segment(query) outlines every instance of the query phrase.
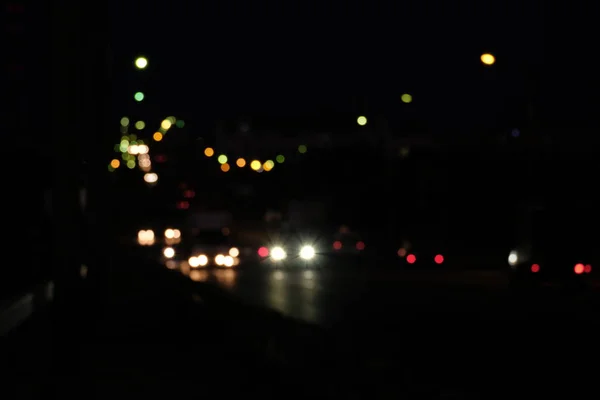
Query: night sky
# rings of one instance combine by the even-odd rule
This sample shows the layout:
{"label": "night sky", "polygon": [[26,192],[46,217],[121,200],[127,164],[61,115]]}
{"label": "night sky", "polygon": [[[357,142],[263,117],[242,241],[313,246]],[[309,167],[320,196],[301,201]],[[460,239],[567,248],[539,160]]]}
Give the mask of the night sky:
{"label": "night sky", "polygon": [[[196,2],[141,2],[113,3],[116,60],[119,82],[133,90],[143,86],[149,103],[157,110],[182,115],[236,118],[247,115],[260,120],[283,118],[297,123],[335,125],[341,129],[355,125],[355,115],[384,116],[393,127],[409,120],[411,128],[442,134],[444,130],[476,129],[491,126],[500,130],[527,124],[526,104],[539,101],[539,86],[542,79],[544,58],[544,9],[539,3],[510,1],[465,1],[452,5],[440,1],[370,2],[365,6],[360,2],[284,2],[253,2],[251,7],[241,2],[218,2],[219,6]],[[150,67],[143,77],[130,66],[137,54],[148,56]],[[483,52],[492,52],[499,61],[491,68],[484,67],[478,59]],[[403,92],[413,94],[414,102],[407,106],[399,100]]]}

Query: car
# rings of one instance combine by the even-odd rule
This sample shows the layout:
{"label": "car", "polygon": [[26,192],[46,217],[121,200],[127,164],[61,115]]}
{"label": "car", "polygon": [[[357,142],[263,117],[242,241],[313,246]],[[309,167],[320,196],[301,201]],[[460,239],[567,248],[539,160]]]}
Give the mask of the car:
{"label": "car", "polygon": [[403,239],[397,249],[396,254],[402,267],[407,268],[423,269],[426,268],[436,268],[443,267],[446,262],[446,252],[442,250],[443,246],[429,243],[428,244],[416,245],[411,241]]}
{"label": "car", "polygon": [[272,235],[268,243],[258,249],[258,254],[261,260],[269,265],[276,268],[295,267],[309,267],[317,265],[321,254],[318,244],[312,239],[313,235],[304,235],[297,233],[285,233],[281,232],[276,235]]}
{"label": "car", "polygon": [[193,244],[189,247],[188,262],[192,268],[205,267],[228,268],[235,267],[239,265],[241,261],[241,253],[239,247],[232,240],[231,236],[220,231],[210,231],[206,232],[200,232],[195,235]]}
{"label": "car", "polygon": [[511,284],[537,284],[541,283],[562,284],[585,284],[589,283],[594,274],[594,266],[597,265],[598,255],[597,246],[594,242],[594,236],[589,229],[593,224],[593,213],[575,209],[569,210],[561,210],[543,209],[532,212],[527,234],[510,249],[507,255],[507,260],[509,277]]}
{"label": "car", "polygon": [[363,254],[366,248],[365,242],[359,233],[350,229],[347,226],[343,225],[333,234],[333,239],[332,248],[335,254],[342,255],[353,255],[357,256]]}

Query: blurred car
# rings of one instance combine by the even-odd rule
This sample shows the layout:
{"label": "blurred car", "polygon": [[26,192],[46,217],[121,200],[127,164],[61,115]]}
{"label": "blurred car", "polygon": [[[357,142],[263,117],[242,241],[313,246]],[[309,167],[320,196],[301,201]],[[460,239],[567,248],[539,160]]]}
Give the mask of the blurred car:
{"label": "blurred car", "polygon": [[585,283],[593,276],[598,257],[597,245],[594,241],[594,235],[590,233],[588,224],[593,224],[591,218],[592,214],[583,210],[572,209],[559,211],[546,209],[533,211],[525,238],[518,241],[507,255],[508,272],[511,283],[556,283],[560,284]]}
{"label": "blurred car", "polygon": [[264,261],[275,267],[307,267],[317,265],[320,255],[319,246],[312,240],[303,239],[302,235],[296,234],[279,235],[276,239],[271,239],[269,244],[263,246],[258,249],[258,255]]}
{"label": "blurred car", "polygon": [[361,255],[365,251],[366,245],[363,239],[359,233],[351,230],[346,226],[341,226],[334,234],[332,247],[335,254],[344,255]]}
{"label": "blurred car", "polygon": [[227,268],[234,267],[240,264],[240,251],[239,247],[232,243],[231,236],[220,231],[211,231],[209,232],[201,232],[196,235],[189,251],[189,255],[188,262],[192,268],[201,267],[214,267]]}
{"label": "blurred car", "polygon": [[423,245],[414,245],[412,241],[403,240],[396,253],[402,266],[406,268],[416,268],[420,269],[427,268],[436,268],[444,266],[446,259],[445,252],[441,250],[443,246],[430,243]]}

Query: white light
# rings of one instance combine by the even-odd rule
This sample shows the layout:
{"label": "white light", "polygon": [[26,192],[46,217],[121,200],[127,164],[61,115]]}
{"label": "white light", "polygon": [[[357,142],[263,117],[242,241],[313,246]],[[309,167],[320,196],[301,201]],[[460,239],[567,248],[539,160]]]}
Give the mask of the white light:
{"label": "white light", "polygon": [[199,266],[206,266],[208,263],[208,257],[205,255],[201,255],[197,257],[198,262]]}
{"label": "white light", "polygon": [[240,253],[238,249],[234,247],[229,250],[229,255],[232,257],[238,257]]}
{"label": "white light", "polygon": [[174,230],[172,229],[167,229],[164,233],[165,238],[171,239],[175,237]]}
{"label": "white light", "polygon": [[286,258],[286,254],[283,248],[278,246],[279,247],[275,247],[270,251],[271,257],[272,259],[276,261],[280,261]]}
{"label": "white light", "polygon": [[224,265],[225,261],[225,259],[224,255],[220,254],[215,257],[215,263],[219,266],[220,266]]}
{"label": "white light", "polygon": [[508,260],[509,265],[514,266],[518,263],[518,256],[516,251],[512,251],[509,253]]}
{"label": "white light", "polygon": [[199,266],[200,264],[200,262],[199,257],[190,257],[188,261],[190,267],[194,268]]}
{"label": "white light", "polygon": [[315,257],[315,251],[313,247],[311,246],[303,246],[301,249],[299,254],[302,259],[309,260]]}
{"label": "white light", "polygon": [[232,267],[234,263],[234,261],[233,257],[230,256],[226,256],[225,255],[223,264],[227,267]]}
{"label": "white light", "polygon": [[175,254],[175,250],[171,247],[168,247],[163,250],[163,255],[167,258],[173,258]]}
{"label": "white light", "polygon": [[153,183],[157,182],[158,178],[158,175],[155,173],[146,173],[144,176],[144,181],[148,183]]}

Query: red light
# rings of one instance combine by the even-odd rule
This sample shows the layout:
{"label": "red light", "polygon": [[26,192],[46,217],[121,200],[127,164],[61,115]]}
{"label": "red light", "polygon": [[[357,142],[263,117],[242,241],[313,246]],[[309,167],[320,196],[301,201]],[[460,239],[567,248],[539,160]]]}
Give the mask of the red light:
{"label": "red light", "polygon": [[268,257],[269,254],[269,250],[265,247],[260,247],[258,250],[258,254],[259,256],[264,258]]}
{"label": "red light", "polygon": [[587,273],[591,273],[592,269],[592,266],[590,264],[586,264],[584,268],[584,272]]}
{"label": "red light", "polygon": [[540,267],[539,264],[532,264],[531,268],[531,272],[534,273],[536,273],[540,271]]}
{"label": "red light", "polygon": [[584,273],[585,269],[584,265],[579,263],[575,265],[574,270],[575,274],[580,274]]}
{"label": "red light", "polygon": [[405,257],[407,253],[406,249],[402,248],[400,248],[397,253],[399,257]]}
{"label": "red light", "polygon": [[434,262],[437,264],[442,264],[444,262],[444,258],[443,255],[439,254],[434,257]]}
{"label": "red light", "polygon": [[339,241],[335,241],[333,244],[333,248],[336,250],[340,250],[342,247],[342,243]]}
{"label": "red light", "polygon": [[195,192],[192,190],[186,190],[184,193],[184,197],[187,198],[193,198],[195,196]]}
{"label": "red light", "polygon": [[181,201],[177,203],[177,208],[180,209],[188,209],[189,207],[189,202],[185,201]]}
{"label": "red light", "polygon": [[356,243],[356,246],[357,250],[363,250],[365,249],[365,245],[364,242],[360,241]]}
{"label": "red light", "polygon": [[161,163],[165,162],[167,159],[167,157],[163,155],[156,155],[154,158],[156,162]]}
{"label": "red light", "polygon": [[412,264],[416,262],[416,256],[412,254],[410,254],[406,256],[406,261],[410,264]]}

